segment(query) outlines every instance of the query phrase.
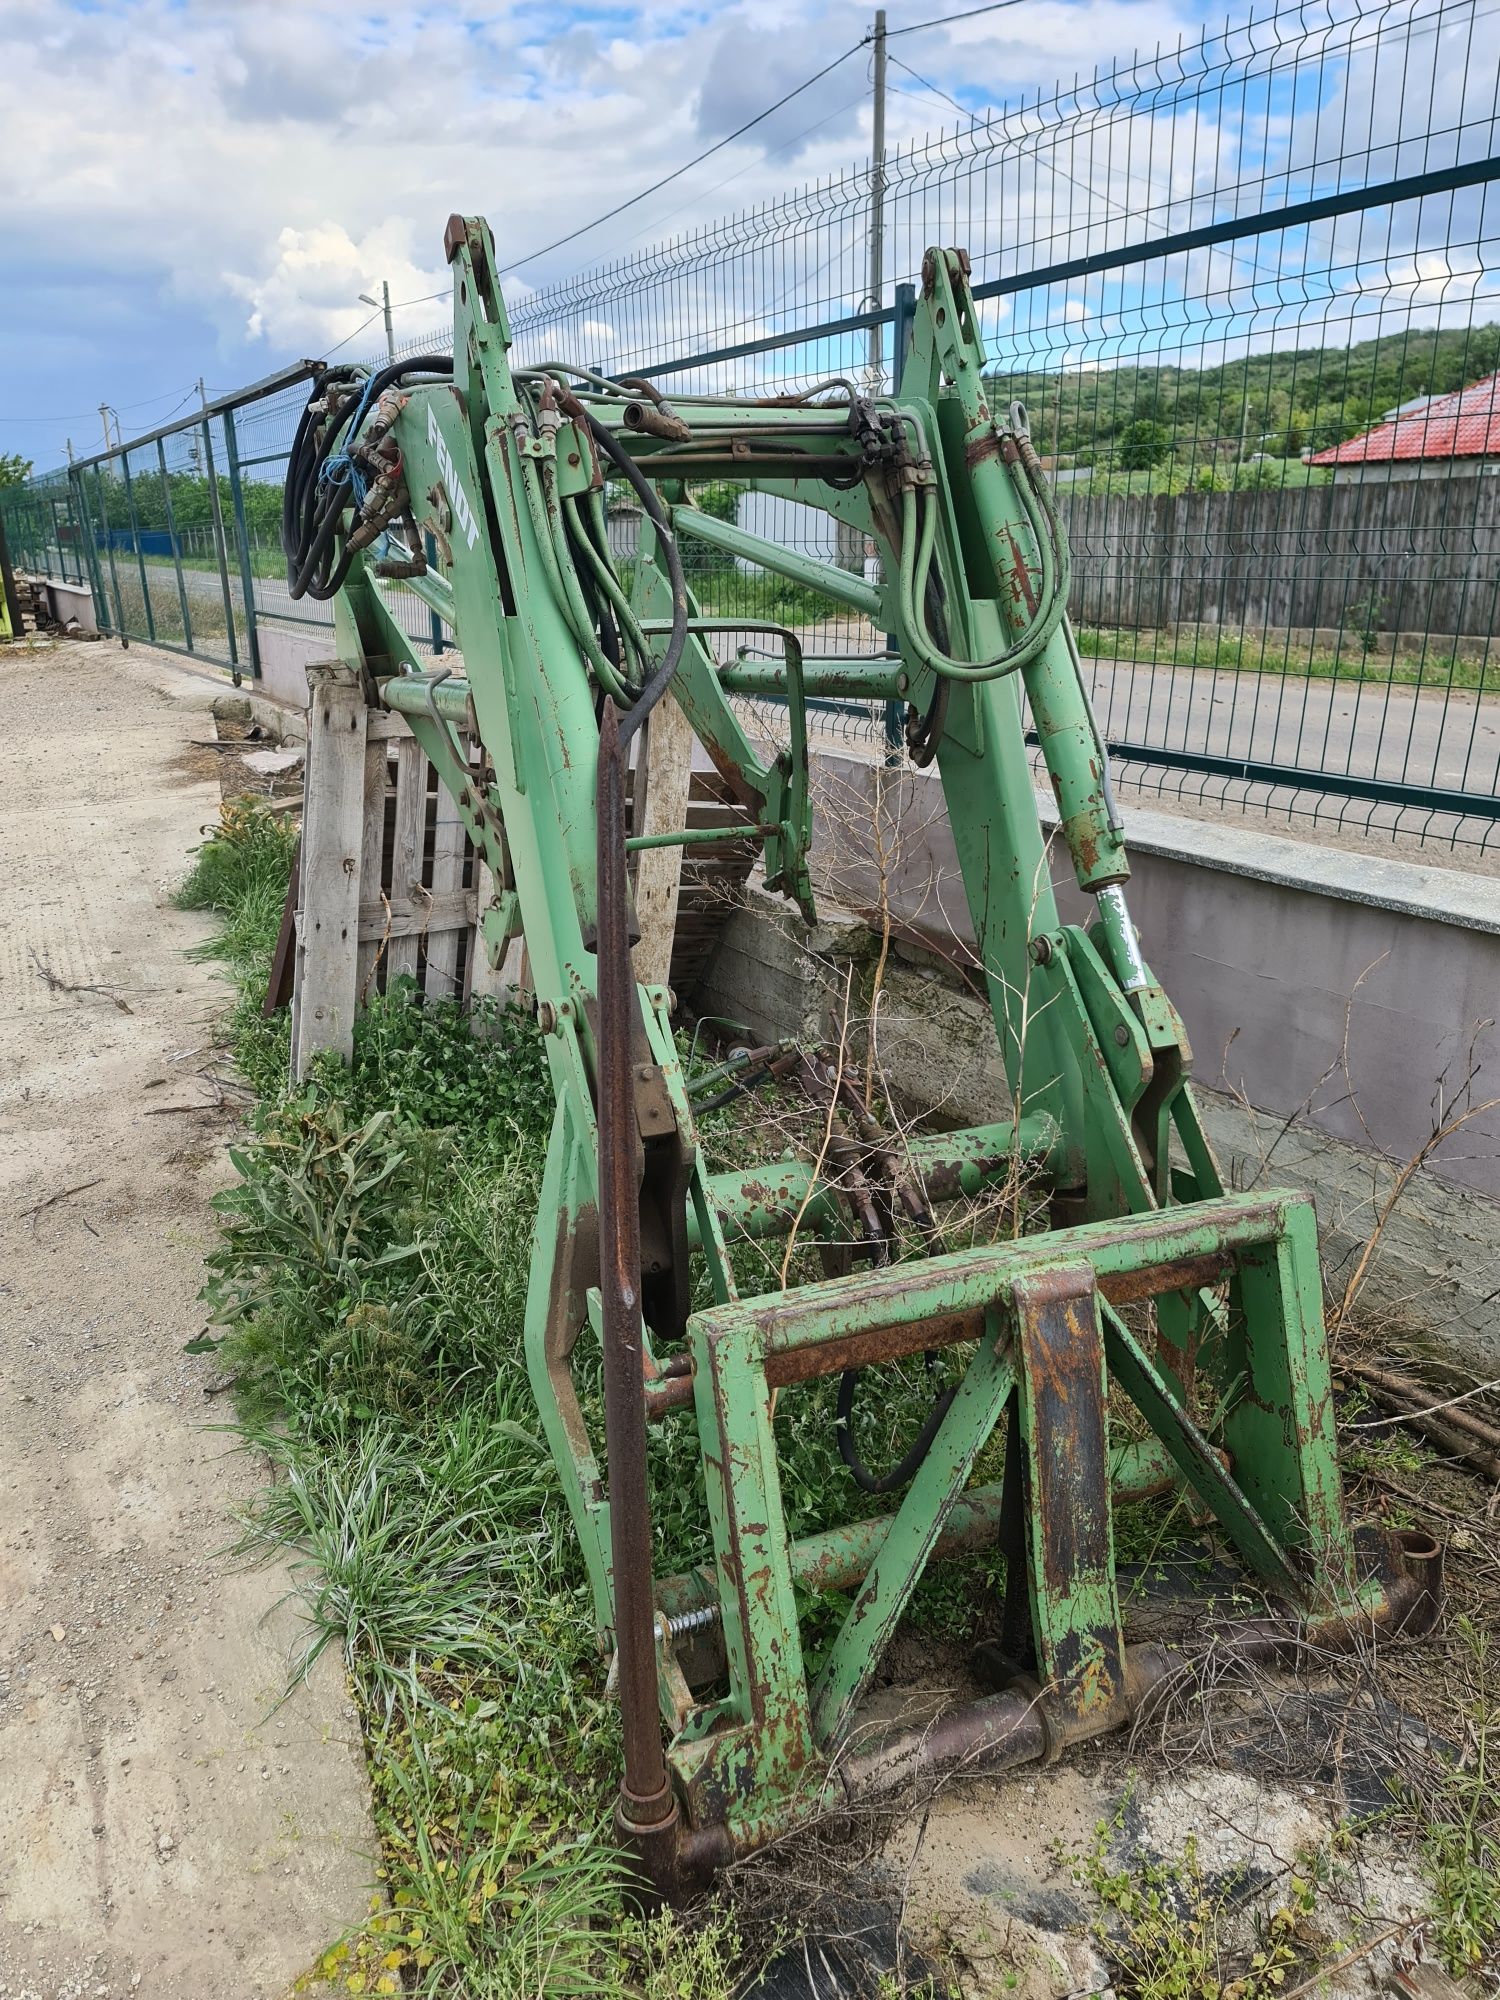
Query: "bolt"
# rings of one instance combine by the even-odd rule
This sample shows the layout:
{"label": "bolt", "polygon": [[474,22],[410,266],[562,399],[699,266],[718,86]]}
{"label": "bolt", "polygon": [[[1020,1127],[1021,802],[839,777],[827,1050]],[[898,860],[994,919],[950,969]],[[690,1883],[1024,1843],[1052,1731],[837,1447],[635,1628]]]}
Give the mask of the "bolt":
{"label": "bolt", "polygon": [[557,1026],[557,1014],[555,1006],[550,1001],[538,1000],[536,1004],[536,1019],[539,1030],[544,1034],[552,1034]]}
{"label": "bolt", "polygon": [[1053,956],[1053,947],[1051,939],[1044,934],[1033,939],[1029,947],[1030,955],[1034,963],[1041,965],[1049,965]]}
{"label": "bolt", "polygon": [[1114,1030],[1114,1038],[1118,1046],[1124,1050],[1130,1045],[1131,1037],[1128,1026],[1122,1022],[1117,1025]]}

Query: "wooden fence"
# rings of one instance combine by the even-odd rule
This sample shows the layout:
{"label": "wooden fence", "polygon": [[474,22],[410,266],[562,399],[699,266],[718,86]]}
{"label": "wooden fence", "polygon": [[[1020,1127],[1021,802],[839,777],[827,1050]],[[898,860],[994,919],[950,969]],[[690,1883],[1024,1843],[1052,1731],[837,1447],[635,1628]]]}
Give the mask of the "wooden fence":
{"label": "wooden fence", "polygon": [[1229,493],[1115,497],[1058,496],[1074,554],[1073,617],[1076,624],[1143,629],[1206,625],[1262,632],[1340,628],[1397,635],[1488,636],[1496,632],[1500,568],[1500,478],[1481,474],[1391,482],[1342,482],[1323,487]]}

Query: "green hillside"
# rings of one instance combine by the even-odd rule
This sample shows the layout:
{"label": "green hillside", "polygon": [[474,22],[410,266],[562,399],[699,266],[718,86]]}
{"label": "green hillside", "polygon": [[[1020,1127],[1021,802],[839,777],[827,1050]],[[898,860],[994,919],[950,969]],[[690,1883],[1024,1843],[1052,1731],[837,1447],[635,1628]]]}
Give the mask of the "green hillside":
{"label": "green hillside", "polygon": [[1208,367],[1181,366],[1161,361],[1112,364],[1089,370],[995,370],[990,379],[1000,404],[1018,397],[1026,402],[1039,450],[1112,475],[1153,473],[1154,490],[1206,471],[1234,484],[1233,466],[1261,458],[1298,461],[1303,451],[1335,445],[1378,422],[1386,411],[1416,396],[1455,391],[1500,368],[1500,325],[1492,323],[1466,329],[1413,329],[1346,347],[1280,348]]}

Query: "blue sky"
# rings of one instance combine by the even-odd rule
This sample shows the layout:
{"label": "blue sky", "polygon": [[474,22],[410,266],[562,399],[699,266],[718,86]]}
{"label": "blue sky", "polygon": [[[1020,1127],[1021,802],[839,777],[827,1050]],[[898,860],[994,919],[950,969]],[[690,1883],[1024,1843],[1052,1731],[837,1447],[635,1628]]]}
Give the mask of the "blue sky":
{"label": "blue sky", "polygon": [[[755,6],[474,4],[449,10],[397,1],[377,13],[335,0],[0,0],[5,96],[0,146],[0,449],[55,464],[69,435],[80,450],[98,448],[101,399],[117,408],[127,437],[165,421],[203,375],[212,395],[353,336],[352,351],[371,351],[380,339],[357,295],[389,279],[402,337],[444,322],[442,226],[454,208],[488,214],[508,262],[537,249],[702,151],[860,39],[872,19],[868,7],[763,0]],[[902,38],[889,108],[893,142],[955,121],[954,102],[975,111],[1199,28],[1202,10],[1170,0],[1026,0],[1026,5]],[[861,50],[749,136],[613,222],[549,257],[527,261],[509,284],[515,293],[855,163],[869,148],[868,55]],[[916,0],[889,8],[891,28],[955,10],[962,0]]]}

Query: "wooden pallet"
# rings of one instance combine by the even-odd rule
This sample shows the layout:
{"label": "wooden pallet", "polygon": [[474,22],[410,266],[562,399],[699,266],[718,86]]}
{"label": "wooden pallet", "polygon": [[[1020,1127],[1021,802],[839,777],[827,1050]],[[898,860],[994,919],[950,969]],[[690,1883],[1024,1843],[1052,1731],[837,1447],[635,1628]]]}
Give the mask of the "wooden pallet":
{"label": "wooden pallet", "polygon": [[[280,1003],[290,974],[293,1072],[304,1077],[316,1053],[331,1050],[348,1060],[357,1009],[399,977],[411,977],[427,998],[465,1000],[503,987],[476,939],[476,921],[495,895],[495,884],[472,848],[456,808],[402,717],[368,707],[357,677],[343,666],[321,665],[308,667],[310,693],[302,837],[294,883],[295,913],[285,922],[267,1005]],[[458,731],[458,746],[478,771],[479,748]]]}
{"label": "wooden pallet", "polygon": [[[311,665],[302,835],[265,1004],[268,1012],[291,1003],[293,1072],[303,1078],[316,1054],[328,1049],[349,1060],[357,1011],[398,977],[411,977],[426,998],[468,1000],[480,994],[505,995],[526,977],[519,951],[501,976],[490,964],[476,927],[497,890],[473,849],[454,805],[403,718],[368,706],[356,675],[340,664]],[[638,949],[643,979],[666,977],[680,999],[691,995],[705,971],[724,923],[760,853],[760,837],[749,830],[749,814],[714,772],[692,772],[684,822],[691,828],[746,823],[745,839],[647,852],[653,879],[637,879],[637,897],[657,932]],[[648,775],[647,825],[654,812],[682,812],[680,781],[674,799]],[[456,741],[481,781],[482,751],[460,730]],[[671,856],[673,870],[662,871],[661,855]]]}

